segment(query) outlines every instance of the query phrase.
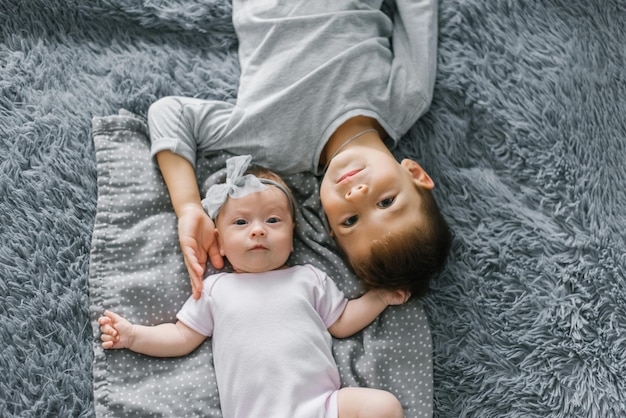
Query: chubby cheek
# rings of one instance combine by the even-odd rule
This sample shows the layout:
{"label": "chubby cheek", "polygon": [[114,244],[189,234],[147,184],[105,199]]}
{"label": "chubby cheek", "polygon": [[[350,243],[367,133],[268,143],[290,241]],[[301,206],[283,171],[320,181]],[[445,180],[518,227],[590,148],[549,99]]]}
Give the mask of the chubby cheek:
{"label": "chubby cheek", "polygon": [[341,203],[337,197],[329,192],[323,194],[321,189],[320,194],[320,200],[325,213],[328,219],[330,225],[334,225],[338,217],[341,210]]}
{"label": "chubby cheek", "polygon": [[323,205],[328,201],[331,194],[331,188],[326,178],[324,178],[320,186],[320,201],[321,199]]}
{"label": "chubby cheek", "polygon": [[216,235],[216,240],[219,250],[221,256],[224,257],[225,255],[224,244],[221,234],[219,233],[219,229],[216,229],[215,233]]}
{"label": "chubby cheek", "polygon": [[239,249],[240,249],[238,243],[235,239],[234,232],[232,236],[226,240],[222,239],[218,239],[218,244],[220,253],[223,257],[227,257],[227,253],[231,255],[231,257],[236,257]]}
{"label": "chubby cheek", "polygon": [[338,228],[340,223],[344,220],[344,214],[347,212],[336,205],[329,205],[329,209],[324,209],[326,215],[330,236],[336,239],[335,229]]}
{"label": "chubby cheek", "polygon": [[291,229],[291,230],[285,233],[281,240],[284,244],[283,248],[289,251],[289,253],[293,252],[294,251],[294,247],[293,242],[294,242],[293,233],[293,229]]}

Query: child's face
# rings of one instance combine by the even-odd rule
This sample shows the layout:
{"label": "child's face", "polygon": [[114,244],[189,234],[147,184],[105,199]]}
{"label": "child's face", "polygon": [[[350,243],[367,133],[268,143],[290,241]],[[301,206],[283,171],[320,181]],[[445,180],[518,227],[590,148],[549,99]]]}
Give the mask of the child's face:
{"label": "child's face", "polygon": [[337,155],[332,161],[322,181],[320,197],[327,216],[332,235],[350,260],[365,257],[369,254],[372,242],[386,235],[400,232],[412,225],[419,225],[423,220],[421,213],[421,198],[415,186],[431,190],[434,186],[432,180],[416,162],[406,159],[399,164],[390,153],[377,150],[365,150],[361,148],[351,148]]}
{"label": "child's face", "polygon": [[246,272],[255,273],[269,271],[282,267],[293,249],[293,235],[294,225],[287,196],[276,187],[268,186],[267,190],[250,194],[238,199],[229,198],[220,211],[217,221],[218,242],[222,256],[226,256],[236,272]]}

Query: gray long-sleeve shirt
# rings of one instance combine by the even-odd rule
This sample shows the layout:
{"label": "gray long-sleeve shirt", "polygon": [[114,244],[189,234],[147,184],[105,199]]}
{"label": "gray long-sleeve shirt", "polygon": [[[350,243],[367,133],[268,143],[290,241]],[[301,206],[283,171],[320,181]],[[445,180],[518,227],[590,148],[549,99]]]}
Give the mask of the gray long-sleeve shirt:
{"label": "gray long-sleeve shirt", "polygon": [[[164,150],[170,150],[184,157],[194,165],[198,153],[218,151],[253,155],[255,163],[285,174],[306,171],[319,173],[319,162],[321,151],[331,135],[344,122],[357,114],[376,118],[389,135],[388,146],[393,149],[399,139],[429,107],[432,96],[436,66],[437,17],[435,0],[398,0],[389,3],[389,14],[381,11],[382,1],[333,0],[329,1],[294,0],[269,0],[257,1],[233,0],[233,21],[239,40],[239,57],[241,65],[241,77],[236,104],[174,97],[174,109],[165,112],[155,107],[149,116],[153,155]],[[181,116],[188,128],[181,131]]]}

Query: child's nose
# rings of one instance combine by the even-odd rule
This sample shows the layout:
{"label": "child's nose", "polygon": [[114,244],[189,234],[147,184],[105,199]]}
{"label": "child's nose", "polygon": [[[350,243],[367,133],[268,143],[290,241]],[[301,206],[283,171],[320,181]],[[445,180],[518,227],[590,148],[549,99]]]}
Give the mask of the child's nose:
{"label": "child's nose", "polygon": [[260,236],[264,236],[266,235],[266,231],[265,226],[263,223],[259,222],[255,222],[252,226],[250,233],[251,236],[254,237]]}
{"label": "child's nose", "polygon": [[366,195],[368,191],[368,186],[364,184],[358,184],[348,190],[345,196],[346,200],[350,200],[353,201],[362,197]]}

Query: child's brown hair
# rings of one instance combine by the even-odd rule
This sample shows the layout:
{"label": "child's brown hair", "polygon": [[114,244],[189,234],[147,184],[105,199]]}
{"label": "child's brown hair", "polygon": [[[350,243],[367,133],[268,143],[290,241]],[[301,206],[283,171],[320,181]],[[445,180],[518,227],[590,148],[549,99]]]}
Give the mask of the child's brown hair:
{"label": "child's brown hair", "polygon": [[401,234],[389,235],[372,243],[369,256],[348,261],[366,289],[376,288],[409,290],[413,297],[422,297],[428,292],[430,280],[434,275],[442,270],[450,250],[452,238],[448,225],[440,211],[432,194],[429,190],[417,190],[422,196],[422,208],[425,220],[424,226],[416,226],[408,229]]}

